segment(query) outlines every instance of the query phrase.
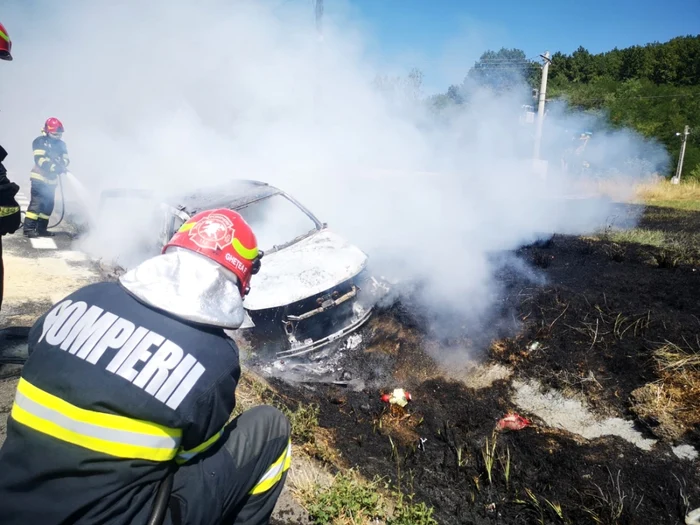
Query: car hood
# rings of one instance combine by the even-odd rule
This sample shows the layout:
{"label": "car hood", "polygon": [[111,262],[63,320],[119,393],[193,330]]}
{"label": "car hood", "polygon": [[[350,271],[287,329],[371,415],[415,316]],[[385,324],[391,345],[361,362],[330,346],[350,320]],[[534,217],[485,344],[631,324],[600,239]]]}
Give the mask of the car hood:
{"label": "car hood", "polygon": [[279,307],[301,300],[325,291],[359,274],[364,268],[368,258],[366,254],[331,231],[324,229],[288,247],[264,256],[260,272],[252,277],[250,293],[245,297],[244,306],[247,310],[260,310]]}

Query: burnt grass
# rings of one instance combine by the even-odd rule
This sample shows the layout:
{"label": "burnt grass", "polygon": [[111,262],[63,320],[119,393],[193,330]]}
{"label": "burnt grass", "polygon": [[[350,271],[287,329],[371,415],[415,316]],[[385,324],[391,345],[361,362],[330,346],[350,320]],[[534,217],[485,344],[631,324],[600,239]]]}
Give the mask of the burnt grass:
{"label": "burnt grass", "polygon": [[[319,425],[329,433],[339,457],[322,459],[338,469],[353,467],[369,478],[380,475],[435,509],[435,519],[442,524],[681,524],[687,511],[700,506],[700,477],[697,460],[678,459],[670,450],[673,444],[688,443],[700,448],[699,416],[681,406],[677,433],[662,432],[659,419],[634,409],[634,391],[664,381],[653,351],[668,341],[694,350],[700,328],[700,270],[696,271],[698,247],[690,234],[700,231],[700,213],[647,207],[639,228],[667,231],[673,240],[673,248],[614,242],[604,235],[589,238],[556,235],[548,242],[522,248],[516,255],[546,275],[547,283],[540,287],[513,279],[505,284],[504,312],[511,312],[520,322],[519,332],[493,340],[484,353],[485,360],[509,366],[517,379],[532,378],[568,394],[583,395],[597,414],[634,420],[646,437],[660,439],[651,451],[644,451],[616,436],[587,440],[559,429],[549,428],[530,414],[534,425],[519,431],[494,432],[497,420],[512,409],[510,380],[498,380],[488,387],[475,389],[442,374],[427,350],[445,344],[422,331],[419,323],[407,322],[405,311],[395,307],[372,320],[364,332],[365,344],[353,359],[353,372],[368,380],[362,391],[331,385],[295,385],[273,380],[274,385],[294,403],[314,403],[320,406]],[[414,400],[403,410],[390,411],[378,396],[398,386],[408,389]],[[490,482],[488,472],[489,450],[494,450]]]}

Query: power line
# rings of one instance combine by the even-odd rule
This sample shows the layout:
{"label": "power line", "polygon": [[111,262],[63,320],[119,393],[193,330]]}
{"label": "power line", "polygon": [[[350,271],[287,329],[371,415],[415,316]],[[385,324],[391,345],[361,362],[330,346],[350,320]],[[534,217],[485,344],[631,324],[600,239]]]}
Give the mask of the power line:
{"label": "power line", "polygon": [[520,58],[515,59],[501,58],[482,58],[474,62],[489,63],[494,62],[517,63],[523,62],[534,63],[539,63],[539,57],[532,57],[528,58],[524,58],[520,59]]}
{"label": "power line", "polygon": [[474,71],[482,72],[495,71],[526,71],[531,68],[524,66],[520,67],[476,67],[471,69]]}
{"label": "power line", "polygon": [[480,60],[475,62],[475,64],[493,64],[497,65],[506,64],[516,64],[539,65],[531,61],[525,60],[492,60],[494,61],[488,60]]}

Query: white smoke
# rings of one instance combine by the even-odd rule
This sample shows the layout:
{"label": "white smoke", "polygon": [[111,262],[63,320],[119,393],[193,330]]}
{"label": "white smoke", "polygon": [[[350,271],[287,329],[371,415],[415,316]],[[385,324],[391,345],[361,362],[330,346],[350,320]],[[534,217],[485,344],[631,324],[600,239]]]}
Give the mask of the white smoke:
{"label": "white smoke", "polygon": [[[15,61],[2,66],[0,139],[10,153],[8,164],[15,173],[28,172],[31,166],[30,144],[47,116],[58,116],[65,124],[72,171],[94,195],[107,188],[145,187],[160,194],[192,190],[238,178],[262,179],[289,192],[337,231],[369,253],[376,271],[425,285],[427,304],[446,305],[466,320],[480,320],[497,299],[492,253],[512,249],[553,232],[582,233],[605,224],[611,213],[610,201],[595,200],[575,207],[561,197],[577,193],[572,180],[558,172],[557,130],[571,132],[602,125],[603,120],[551,108],[542,152],[554,160],[546,180],[532,174],[530,161],[534,126],[518,124],[524,91],[498,97],[485,91],[473,93],[469,105],[434,115],[426,105],[398,95],[391,100],[373,87],[375,57],[368,56],[363,44],[367,37],[347,5],[325,17],[323,41],[315,33],[312,7],[308,2],[266,3],[247,1],[63,1],[59,3],[4,1],[2,20],[13,38]],[[88,246],[96,255],[143,257],[133,239],[154,229],[144,203],[106,210],[109,228],[93,235]],[[619,167],[634,179],[665,164],[666,152],[628,131],[609,132],[597,146],[597,161]],[[448,56],[450,70],[460,67],[453,49]],[[645,158],[649,165],[629,167],[627,160]],[[471,49],[466,55],[477,56],[482,50]]]}

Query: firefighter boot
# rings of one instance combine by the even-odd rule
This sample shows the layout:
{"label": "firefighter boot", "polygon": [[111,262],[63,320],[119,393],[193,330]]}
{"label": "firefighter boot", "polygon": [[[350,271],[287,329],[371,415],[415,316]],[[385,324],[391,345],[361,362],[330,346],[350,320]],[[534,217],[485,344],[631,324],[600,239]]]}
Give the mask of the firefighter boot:
{"label": "firefighter boot", "polygon": [[23,233],[25,237],[32,238],[39,238],[38,225],[36,220],[29,220],[25,219],[25,225],[24,223]]}
{"label": "firefighter boot", "polygon": [[55,235],[54,233],[47,230],[48,226],[48,219],[40,218],[37,222],[37,232],[38,236],[43,237],[54,237]]}

